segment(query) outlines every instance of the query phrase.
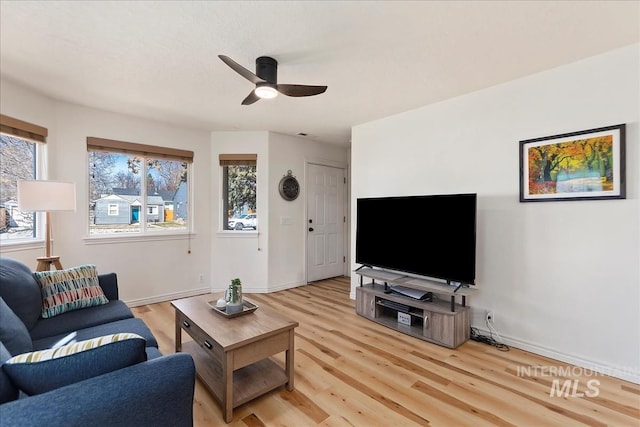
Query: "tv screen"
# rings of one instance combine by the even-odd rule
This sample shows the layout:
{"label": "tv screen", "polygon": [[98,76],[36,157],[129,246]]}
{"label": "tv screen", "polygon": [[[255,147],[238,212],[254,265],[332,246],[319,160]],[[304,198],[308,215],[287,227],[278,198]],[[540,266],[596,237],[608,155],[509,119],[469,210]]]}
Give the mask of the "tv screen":
{"label": "tv screen", "polygon": [[454,194],[452,195],[430,195],[399,197],[361,198],[357,199],[356,250],[356,263],[371,267],[375,267],[466,284],[475,284],[476,246],[476,194]]}

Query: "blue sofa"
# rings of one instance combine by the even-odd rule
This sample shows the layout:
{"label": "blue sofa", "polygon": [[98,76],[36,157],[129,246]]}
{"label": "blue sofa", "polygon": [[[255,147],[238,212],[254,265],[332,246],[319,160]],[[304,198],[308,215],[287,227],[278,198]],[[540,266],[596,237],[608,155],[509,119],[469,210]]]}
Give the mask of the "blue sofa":
{"label": "blue sofa", "polygon": [[[99,285],[109,302],[101,305],[77,309],[46,318],[41,315],[43,303],[40,287],[29,267],[11,258],[1,257],[0,262],[0,388],[0,425],[15,426],[193,426],[193,400],[195,381],[195,366],[190,354],[180,353],[163,356],[158,349],[157,341],[143,321],[134,317],[130,309],[118,297],[117,277],[115,273],[98,275]],[[64,347],[70,343],[123,333],[132,333],[138,335],[132,342],[137,342],[139,356],[127,366],[108,371],[111,362],[126,356],[122,343],[102,347],[64,358],[62,364],[58,360],[54,373],[46,378],[28,378],[44,388],[44,392],[27,394],[9,374],[7,361],[14,356],[40,350]],[[69,383],[56,388],[55,376]],[[97,364],[99,373],[92,376]],[[79,381],[72,380],[79,375]]]}

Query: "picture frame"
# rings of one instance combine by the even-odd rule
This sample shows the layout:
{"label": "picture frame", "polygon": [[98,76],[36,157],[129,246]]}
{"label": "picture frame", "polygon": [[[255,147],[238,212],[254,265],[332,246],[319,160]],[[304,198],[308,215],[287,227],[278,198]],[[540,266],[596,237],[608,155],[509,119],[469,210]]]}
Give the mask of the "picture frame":
{"label": "picture frame", "polygon": [[625,150],[625,142],[626,124],[610,126],[519,141],[520,191],[520,202],[533,202],[608,199],[626,199],[625,165],[626,161]]}

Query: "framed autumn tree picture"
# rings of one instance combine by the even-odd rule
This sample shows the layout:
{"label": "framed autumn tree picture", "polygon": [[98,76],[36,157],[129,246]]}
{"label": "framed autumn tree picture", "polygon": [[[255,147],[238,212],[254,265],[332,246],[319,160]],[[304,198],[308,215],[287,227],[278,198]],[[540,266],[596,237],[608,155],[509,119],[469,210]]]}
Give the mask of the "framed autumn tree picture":
{"label": "framed autumn tree picture", "polygon": [[520,141],[520,202],[541,201],[557,201],[595,199],[625,199],[625,124]]}

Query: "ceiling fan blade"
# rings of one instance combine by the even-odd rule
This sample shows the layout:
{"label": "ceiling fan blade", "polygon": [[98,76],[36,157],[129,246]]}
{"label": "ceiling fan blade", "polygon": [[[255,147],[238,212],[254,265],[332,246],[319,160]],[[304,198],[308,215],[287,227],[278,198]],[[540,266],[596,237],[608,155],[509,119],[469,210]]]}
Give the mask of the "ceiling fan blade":
{"label": "ceiling fan blade", "polygon": [[239,74],[244,77],[248,80],[255,84],[261,83],[265,83],[265,81],[233,60],[227,56],[223,55],[218,55],[219,58],[224,62],[231,68]]}
{"label": "ceiling fan blade", "polygon": [[255,93],[255,90],[252,90],[247,97],[243,100],[241,104],[244,105],[249,105],[254,103],[260,99]]}
{"label": "ceiling fan blade", "polygon": [[323,93],[327,90],[327,86],[312,86],[306,85],[284,84],[277,84],[276,89],[281,93],[288,96],[296,97],[300,97],[317,95]]}

